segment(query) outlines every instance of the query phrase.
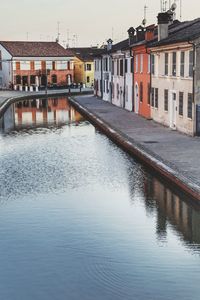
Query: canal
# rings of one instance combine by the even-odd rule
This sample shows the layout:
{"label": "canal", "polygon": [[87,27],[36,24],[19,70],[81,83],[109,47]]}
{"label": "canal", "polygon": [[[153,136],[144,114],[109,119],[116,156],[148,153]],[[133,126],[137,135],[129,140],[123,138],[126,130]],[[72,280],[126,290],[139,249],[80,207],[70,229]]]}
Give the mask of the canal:
{"label": "canal", "polygon": [[10,106],[0,121],[1,130],[0,139],[0,299],[7,300],[80,300],[134,300],[199,299],[200,289],[199,281],[200,275],[200,206],[194,204],[183,195],[155,177],[139,163],[111,142],[70,106],[66,98],[18,101]]}

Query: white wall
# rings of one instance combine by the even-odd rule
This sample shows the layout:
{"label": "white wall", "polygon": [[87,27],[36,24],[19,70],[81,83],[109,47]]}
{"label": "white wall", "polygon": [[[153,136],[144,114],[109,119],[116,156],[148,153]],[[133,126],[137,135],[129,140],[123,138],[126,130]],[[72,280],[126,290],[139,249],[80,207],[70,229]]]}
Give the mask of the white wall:
{"label": "white wall", "polygon": [[[155,55],[155,75],[152,75],[152,88],[158,88],[158,108],[151,107],[151,115],[154,120],[171,128],[171,121],[172,105],[174,104],[176,108],[175,117],[176,129],[182,132],[190,135],[194,135],[194,103],[193,106],[193,120],[189,119],[187,115],[188,109],[188,93],[193,93],[193,79],[189,77],[189,50],[193,49],[177,48],[169,51],[169,60],[169,75],[167,76],[164,75],[164,68],[165,64],[164,53],[157,51]],[[180,77],[180,51],[185,50],[185,73],[184,78]],[[172,76],[172,52],[177,50],[177,72],[176,76]],[[183,107],[183,116],[179,115],[179,92],[184,92]],[[168,110],[169,111],[165,111],[164,104],[164,91],[165,89],[169,91]],[[176,93],[176,101],[172,100],[172,93]]]}
{"label": "white wall", "polygon": [[12,66],[11,61],[12,57],[6,49],[1,45],[0,44],[0,49],[2,56],[2,60],[9,60],[6,62],[2,62],[2,70],[0,70],[0,79],[1,77],[0,83],[2,80],[2,87],[0,85],[0,88],[5,88],[9,88],[9,83],[12,82]]}
{"label": "white wall", "polygon": [[101,94],[101,78],[102,80],[101,75],[102,75],[101,70],[101,58],[97,59],[97,57],[94,61],[94,66],[96,66],[95,69],[94,74],[94,78],[97,83],[98,80],[98,91],[96,92],[96,90],[94,90],[94,94],[96,95],[97,92],[97,95],[99,97],[103,96]]}

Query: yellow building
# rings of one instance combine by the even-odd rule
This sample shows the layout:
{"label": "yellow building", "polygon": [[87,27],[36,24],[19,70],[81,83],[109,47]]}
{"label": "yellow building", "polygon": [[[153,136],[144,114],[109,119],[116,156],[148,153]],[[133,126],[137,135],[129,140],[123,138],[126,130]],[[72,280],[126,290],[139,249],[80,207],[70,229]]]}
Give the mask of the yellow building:
{"label": "yellow building", "polygon": [[94,55],[99,51],[101,50],[95,47],[83,47],[81,48],[69,48],[69,49],[73,54],[75,58],[74,61],[74,83],[78,84],[81,83],[87,87],[93,87],[94,85]]}

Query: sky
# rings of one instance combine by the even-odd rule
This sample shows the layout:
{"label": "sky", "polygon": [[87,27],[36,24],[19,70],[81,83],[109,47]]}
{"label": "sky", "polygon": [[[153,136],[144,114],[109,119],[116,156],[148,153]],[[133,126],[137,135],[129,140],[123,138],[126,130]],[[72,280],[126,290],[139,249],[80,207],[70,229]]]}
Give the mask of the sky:
{"label": "sky", "polygon": [[[0,23],[0,40],[24,40],[51,41],[56,39],[58,29],[58,21],[60,30],[60,43],[65,46],[69,41],[69,46],[91,46],[102,45],[108,38],[112,38],[116,42],[127,38],[127,31],[130,26],[136,27],[140,25],[144,17],[144,6],[147,5],[147,24],[151,24],[156,23],[156,17],[160,9],[160,0],[97,0],[73,0],[75,1],[64,0],[0,0],[0,8],[1,12]],[[189,20],[200,17],[200,2],[196,0],[182,0],[182,16],[182,20]],[[179,3],[181,0],[177,0],[178,7],[176,16],[180,17]]]}

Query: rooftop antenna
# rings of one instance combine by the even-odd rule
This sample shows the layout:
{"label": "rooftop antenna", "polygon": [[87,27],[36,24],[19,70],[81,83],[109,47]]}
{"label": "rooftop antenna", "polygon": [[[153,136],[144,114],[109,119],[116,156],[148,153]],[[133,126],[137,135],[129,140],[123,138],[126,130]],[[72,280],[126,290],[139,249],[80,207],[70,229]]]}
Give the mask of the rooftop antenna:
{"label": "rooftop antenna", "polygon": [[142,22],[142,25],[145,27],[147,23],[147,18],[146,20],[147,14],[147,8],[148,8],[146,4],[144,7],[144,18]]}
{"label": "rooftop antenna", "polygon": [[57,25],[58,25],[57,30],[58,30],[57,35],[56,42],[59,43],[60,37],[60,23],[58,20]]}
{"label": "rooftop antenna", "polygon": [[182,0],[180,0],[180,21],[182,21]]}

